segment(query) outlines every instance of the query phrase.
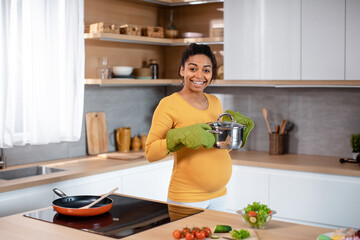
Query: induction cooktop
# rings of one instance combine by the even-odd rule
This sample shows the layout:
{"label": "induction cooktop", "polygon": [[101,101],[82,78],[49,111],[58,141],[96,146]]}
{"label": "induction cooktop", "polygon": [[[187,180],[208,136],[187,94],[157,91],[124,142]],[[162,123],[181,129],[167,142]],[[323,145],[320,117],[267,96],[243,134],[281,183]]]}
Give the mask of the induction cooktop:
{"label": "induction cooktop", "polygon": [[[63,215],[58,213],[51,208],[36,211],[23,215],[27,217],[80,230],[98,234],[117,239],[123,238],[167,223],[171,221],[169,213],[168,204],[139,199],[117,195],[112,195],[108,196],[113,200],[113,205],[110,211],[101,215],[89,217],[75,217]],[[197,211],[190,211],[191,215],[202,212],[202,209]],[[189,208],[183,207],[185,211],[183,212],[188,212]],[[185,214],[183,217],[190,216]]]}

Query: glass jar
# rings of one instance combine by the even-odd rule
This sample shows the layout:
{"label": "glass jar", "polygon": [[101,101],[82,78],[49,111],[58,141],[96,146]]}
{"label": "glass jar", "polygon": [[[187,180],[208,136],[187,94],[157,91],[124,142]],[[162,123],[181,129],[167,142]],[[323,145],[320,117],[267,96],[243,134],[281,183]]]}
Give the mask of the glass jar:
{"label": "glass jar", "polygon": [[158,79],[159,77],[159,68],[158,61],[155,59],[150,59],[150,62],[149,67],[151,70],[151,75],[152,79]]}
{"label": "glass jar", "polygon": [[100,60],[100,66],[98,68],[97,72],[98,78],[103,79],[109,79],[111,75],[110,65],[109,67],[108,62],[108,58],[106,57],[102,57]]}

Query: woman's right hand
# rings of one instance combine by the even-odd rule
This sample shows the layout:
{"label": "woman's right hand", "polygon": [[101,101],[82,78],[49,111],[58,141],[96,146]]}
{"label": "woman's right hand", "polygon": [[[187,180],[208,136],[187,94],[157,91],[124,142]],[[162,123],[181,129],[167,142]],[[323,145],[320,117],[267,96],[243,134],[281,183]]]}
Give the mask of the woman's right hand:
{"label": "woman's right hand", "polygon": [[212,129],[208,124],[202,123],[195,124],[185,127],[174,129],[168,130],[166,137],[167,145],[167,149],[171,152],[175,152],[182,149],[183,147],[187,147],[193,149],[197,149],[202,146],[209,149],[215,144],[215,138],[214,134],[207,131]]}

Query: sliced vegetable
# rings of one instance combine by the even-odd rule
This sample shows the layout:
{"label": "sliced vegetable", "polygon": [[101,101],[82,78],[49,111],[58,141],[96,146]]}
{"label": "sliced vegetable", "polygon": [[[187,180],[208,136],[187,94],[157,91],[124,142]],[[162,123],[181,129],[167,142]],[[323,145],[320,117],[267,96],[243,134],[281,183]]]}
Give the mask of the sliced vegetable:
{"label": "sliced vegetable", "polygon": [[246,230],[245,229],[235,230],[235,229],[231,231],[231,234],[232,238],[237,239],[244,239],[250,237],[250,233]]}
{"label": "sliced vegetable", "polygon": [[210,238],[213,239],[219,239],[219,236],[217,235],[212,234],[211,236],[210,234]]}
{"label": "sliced vegetable", "polygon": [[216,225],[214,232],[215,233],[226,233],[231,231],[232,229],[232,227],[227,225]]}
{"label": "sliced vegetable", "polygon": [[321,234],[321,235],[318,236],[318,239],[321,240],[331,240],[331,238],[327,236]]}

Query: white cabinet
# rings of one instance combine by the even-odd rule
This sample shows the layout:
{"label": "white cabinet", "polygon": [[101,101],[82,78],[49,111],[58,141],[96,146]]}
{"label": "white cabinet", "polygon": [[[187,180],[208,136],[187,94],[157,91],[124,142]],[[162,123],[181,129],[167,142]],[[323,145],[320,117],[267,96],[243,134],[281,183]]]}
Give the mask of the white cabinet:
{"label": "white cabinet", "polygon": [[123,175],[122,180],[122,193],[125,194],[139,197],[157,200],[163,201],[167,201],[168,188],[172,172],[173,161],[169,161],[165,162],[157,163],[153,163],[140,167],[130,169]]}
{"label": "white cabinet", "polygon": [[260,7],[261,1],[257,0],[225,0],[224,5],[224,79],[229,80],[254,79],[260,79],[260,23],[261,25],[260,16]]}
{"label": "white cabinet", "polygon": [[261,79],[266,80],[296,80],[300,79],[300,55],[301,51],[300,38],[300,28],[301,24],[300,20],[301,8],[301,0],[272,0],[270,1],[263,1],[261,22],[262,22],[261,33],[261,58]]}
{"label": "white cabinet", "polygon": [[302,80],[344,80],[345,74],[345,0],[302,0],[302,32],[301,36],[302,42],[301,64],[302,68]]}
{"label": "white cabinet", "polygon": [[116,187],[120,188],[115,192],[145,198],[163,201],[167,201],[167,197],[168,187],[172,171],[173,160],[165,161],[148,164],[142,166],[105,173],[64,181],[54,183],[40,186],[2,193],[0,193],[0,217],[51,206],[53,200],[59,197],[53,192],[53,188],[58,188],[63,191],[66,195],[100,195],[108,192]]}
{"label": "white cabinet", "polygon": [[357,228],[360,221],[360,209],[358,206],[358,199],[360,199],[360,177],[355,177],[294,171],[242,166],[233,166],[233,175],[228,185],[228,203],[227,210],[232,211],[244,208],[246,205],[255,201],[268,204],[272,209],[278,211],[274,218],[275,219],[309,225],[332,228],[341,227],[350,227]]}
{"label": "white cabinet", "polygon": [[346,69],[345,80],[359,80],[360,78],[360,0],[346,0]]}
{"label": "white cabinet", "polygon": [[225,25],[224,42],[224,78],[227,80],[258,80],[262,79],[271,80],[287,80],[300,79],[300,13],[301,9],[300,0],[272,0],[268,1],[254,0],[230,0],[224,2],[224,21]]}
{"label": "white cabinet", "polygon": [[358,0],[228,0],[224,2],[224,20],[225,24],[224,35],[224,79],[230,80],[360,80],[360,74],[360,4]]}
{"label": "white cabinet", "polygon": [[227,210],[233,212],[242,209],[248,205],[246,204],[252,203],[255,201],[260,202],[264,204],[269,204],[269,175],[266,170],[262,170],[257,168],[243,166],[239,166],[233,165],[233,169],[232,176],[227,186]]}
{"label": "white cabinet", "polygon": [[293,220],[316,223],[320,224],[323,223],[328,225],[337,226],[358,228],[360,221],[360,208],[357,203],[360,198],[359,188],[360,190],[360,178],[334,175],[307,173],[291,171],[283,171],[270,175],[270,205],[279,212],[279,217],[289,220]]}
{"label": "white cabinet", "polygon": [[0,193],[0,217],[2,217],[14,214],[50,206],[53,200],[52,190],[50,185],[45,185],[41,186],[34,187],[18,190],[8,192]]}

